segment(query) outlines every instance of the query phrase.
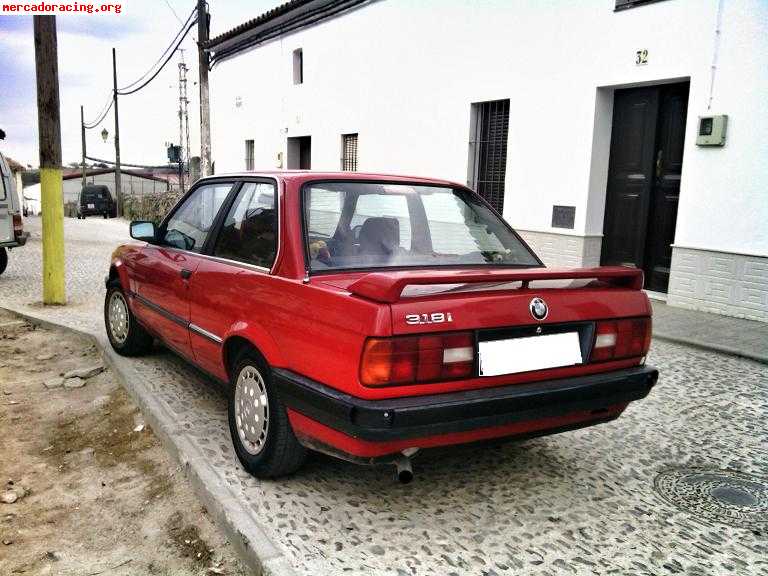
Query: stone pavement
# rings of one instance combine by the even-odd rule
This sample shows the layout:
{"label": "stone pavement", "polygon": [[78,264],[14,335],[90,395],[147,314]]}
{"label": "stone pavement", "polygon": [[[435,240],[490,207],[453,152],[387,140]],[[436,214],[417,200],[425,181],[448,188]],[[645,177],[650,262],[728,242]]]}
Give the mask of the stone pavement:
{"label": "stone pavement", "polygon": [[736,355],[766,363],[768,363],[768,323],[749,320],[690,310],[669,306],[659,300],[652,300],[654,314],[653,319],[653,336],[676,342]]}
{"label": "stone pavement", "polygon": [[[357,574],[376,575],[615,574],[768,575],[768,367],[757,362],[657,340],[647,360],[660,369],[661,379],[649,398],[630,407],[619,421],[579,431],[529,441],[426,451],[414,460],[415,481],[405,487],[394,482],[390,469],[360,467],[316,454],[296,476],[269,482],[252,478],[241,469],[231,449],[223,390],[172,354],[161,350],[143,359],[111,358],[153,427],[190,472],[205,503],[254,566],[263,565],[268,573],[314,575]],[[72,307],[48,309],[37,305],[39,287],[39,227],[26,248],[12,252],[8,271],[0,279],[0,304],[104,337],[101,316],[102,283],[113,241],[119,241],[124,223],[99,220],[67,221],[68,256],[73,268],[68,280]],[[34,234],[37,223],[27,222]]]}

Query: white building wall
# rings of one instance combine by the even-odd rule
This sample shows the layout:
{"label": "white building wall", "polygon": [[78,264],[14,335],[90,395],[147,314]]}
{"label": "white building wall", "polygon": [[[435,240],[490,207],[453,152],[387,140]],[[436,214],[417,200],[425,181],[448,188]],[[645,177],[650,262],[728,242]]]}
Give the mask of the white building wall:
{"label": "white building wall", "polygon": [[[244,169],[244,140],[255,139],[256,168],[275,168],[280,152],[285,166],[286,137],[312,136],[312,169],[339,170],[341,133],[359,132],[359,170],[441,177],[466,183],[471,102],[509,98],[511,107],[504,215],[540,250],[549,265],[599,263],[614,88],[690,79],[687,131],[675,246],[768,257],[768,141],[763,134],[768,125],[765,95],[768,91],[768,3],[763,0],[668,0],[614,13],[614,0],[531,2],[527,0],[444,1],[382,0],[257,48],[217,65],[211,76],[214,159],[217,173]],[[728,141],[723,149],[695,147],[697,117],[708,112],[719,5],[722,5],[720,41],[710,113],[729,114]],[[574,230],[551,228],[552,205],[577,206]],[[292,85],[292,50],[303,48],[304,84]],[[636,66],[634,56],[639,49],[648,49],[648,65]],[[692,299],[707,298],[705,286],[696,281]],[[758,305],[768,309],[768,287],[761,294]],[[670,299],[674,299],[675,273],[673,269]],[[768,282],[768,265],[758,274]]]}

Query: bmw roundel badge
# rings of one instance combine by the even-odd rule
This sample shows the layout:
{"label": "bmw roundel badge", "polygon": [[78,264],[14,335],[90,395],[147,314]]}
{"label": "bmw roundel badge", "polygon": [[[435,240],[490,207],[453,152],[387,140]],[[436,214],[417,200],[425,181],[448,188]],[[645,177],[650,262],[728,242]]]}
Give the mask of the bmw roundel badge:
{"label": "bmw roundel badge", "polygon": [[545,319],[548,314],[548,307],[546,303],[543,299],[537,297],[532,299],[529,305],[529,309],[532,315],[535,319],[540,321]]}

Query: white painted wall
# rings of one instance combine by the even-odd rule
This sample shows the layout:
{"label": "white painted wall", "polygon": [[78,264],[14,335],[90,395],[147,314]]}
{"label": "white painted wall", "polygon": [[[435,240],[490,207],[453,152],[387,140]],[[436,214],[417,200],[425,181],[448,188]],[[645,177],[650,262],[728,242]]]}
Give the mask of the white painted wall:
{"label": "white painted wall", "polygon": [[[763,0],[723,0],[722,33],[711,113],[729,113],[728,143],[724,149],[701,149],[694,145],[697,116],[707,112],[719,0],[668,0],[616,13],[613,0],[549,1],[510,0],[466,1],[379,0],[345,15],[280,39],[219,64],[211,74],[213,150],[217,173],[245,169],[245,139],[255,139],[256,168],[275,169],[279,152],[285,157],[287,136],[312,135],[312,169],[339,170],[341,133],[359,132],[359,170],[441,177],[466,182],[471,102],[509,98],[511,102],[505,216],[517,228],[541,232],[564,232],[550,227],[552,204],[577,205],[574,235],[600,235],[602,228],[613,94],[615,87],[690,78],[690,99],[676,244],[768,255],[768,108],[764,103],[768,88],[768,3]],[[303,48],[304,85],[292,84],[292,50]],[[643,48],[649,51],[647,66],[635,66],[635,51]]]}

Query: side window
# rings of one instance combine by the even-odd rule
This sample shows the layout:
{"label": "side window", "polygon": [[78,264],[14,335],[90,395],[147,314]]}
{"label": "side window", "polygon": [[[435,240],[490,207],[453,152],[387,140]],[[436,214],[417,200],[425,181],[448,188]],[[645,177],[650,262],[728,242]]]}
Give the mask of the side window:
{"label": "side window", "polygon": [[267,268],[272,266],[277,252],[278,222],[276,206],[276,190],[274,184],[249,182],[243,185],[224,222],[214,248],[213,254],[220,257],[243,262]]}
{"label": "side window", "polygon": [[168,221],[164,237],[164,243],[177,248],[197,252],[201,251],[218,212],[227,196],[232,188],[232,183],[203,185],[194,191]]}

